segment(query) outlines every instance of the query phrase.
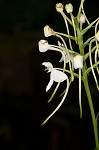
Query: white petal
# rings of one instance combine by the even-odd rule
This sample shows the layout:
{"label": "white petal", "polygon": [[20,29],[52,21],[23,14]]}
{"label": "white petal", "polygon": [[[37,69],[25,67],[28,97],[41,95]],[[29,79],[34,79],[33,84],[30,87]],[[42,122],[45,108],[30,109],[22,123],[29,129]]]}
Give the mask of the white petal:
{"label": "white petal", "polygon": [[[65,56],[65,62],[68,63],[69,61],[68,56],[65,49],[64,51],[63,49],[63,52]],[[73,55],[71,54],[69,54],[70,60],[71,62],[73,59]],[[59,61],[60,62],[64,61],[63,54],[61,58]]]}
{"label": "white petal", "polygon": [[63,62],[64,61],[63,56],[62,56],[60,60],[59,61],[59,62]]}
{"label": "white petal", "polygon": [[[65,60],[67,64],[68,63],[67,60],[66,54],[66,50],[64,50],[62,51],[65,56]],[[59,61],[60,62],[64,61],[64,59],[63,54],[61,58]]]}
{"label": "white petal", "polygon": [[62,82],[67,79],[67,75],[63,72],[55,69],[53,69],[51,73],[51,78],[56,82]]}
{"label": "white petal", "polygon": [[50,80],[47,86],[46,87],[46,92],[50,89],[53,83],[53,79],[51,77]]}
{"label": "white petal", "polygon": [[49,62],[43,62],[42,65],[43,65],[47,68],[48,72],[51,72],[53,69],[53,65]]}

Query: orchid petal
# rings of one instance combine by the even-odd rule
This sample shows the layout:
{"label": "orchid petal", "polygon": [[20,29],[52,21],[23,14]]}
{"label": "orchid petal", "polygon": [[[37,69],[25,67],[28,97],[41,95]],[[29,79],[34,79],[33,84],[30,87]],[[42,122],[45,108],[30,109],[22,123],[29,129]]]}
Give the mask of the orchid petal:
{"label": "orchid petal", "polygon": [[48,92],[48,91],[51,87],[53,83],[54,82],[52,78],[50,78],[50,80],[47,86],[46,87],[46,92]]}
{"label": "orchid petal", "polygon": [[62,82],[67,79],[67,75],[63,72],[55,69],[53,69],[51,73],[51,79],[52,77],[54,81],[57,82]]}
{"label": "orchid petal", "polygon": [[63,62],[64,61],[63,56],[62,56],[60,60],[59,61],[59,62]]}

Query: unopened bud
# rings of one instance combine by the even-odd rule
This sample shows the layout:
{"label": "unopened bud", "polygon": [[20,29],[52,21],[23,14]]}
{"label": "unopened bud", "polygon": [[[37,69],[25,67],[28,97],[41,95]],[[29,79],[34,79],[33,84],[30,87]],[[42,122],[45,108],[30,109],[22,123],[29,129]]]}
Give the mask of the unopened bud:
{"label": "unopened bud", "polygon": [[73,60],[74,62],[74,68],[77,69],[82,69],[83,67],[83,56],[79,55],[76,55]]}
{"label": "unopened bud", "polygon": [[85,18],[83,14],[80,14],[79,22],[83,24],[84,22],[85,24]]}
{"label": "unopened bud", "polygon": [[73,6],[70,2],[69,4],[66,4],[65,8],[67,13],[72,13],[73,11]]}
{"label": "unopened bud", "polygon": [[64,6],[62,3],[58,3],[57,2],[56,7],[57,12],[61,12],[59,13],[63,12]]}

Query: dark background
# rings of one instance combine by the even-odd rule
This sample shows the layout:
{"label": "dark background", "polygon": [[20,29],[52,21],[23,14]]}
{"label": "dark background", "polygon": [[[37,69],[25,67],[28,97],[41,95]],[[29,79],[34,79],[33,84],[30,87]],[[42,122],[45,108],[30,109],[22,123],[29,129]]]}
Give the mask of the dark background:
{"label": "dark background", "polygon": [[[75,79],[74,83],[71,86],[67,97],[64,104],[56,114],[50,119],[48,123],[43,126],[40,125],[48,115],[52,112],[61,99],[57,96],[64,90],[65,85],[62,84],[52,102],[49,105],[47,102],[56,85],[55,83],[48,93],[45,92],[45,88],[49,80],[49,75],[44,72],[44,67],[41,65],[43,61],[51,61],[55,66],[59,60],[61,56],[54,52],[48,52],[43,54],[39,52],[38,47],[38,40],[45,38],[43,34],[43,27],[47,24],[54,28],[57,31],[65,31],[64,24],[63,20],[60,14],[56,12],[55,8],[55,4],[60,1],[54,0],[0,0],[0,150],[10,149],[17,150],[28,150],[32,149],[39,150],[85,150],[94,148],[94,140],[93,131],[89,107],[88,104],[85,92],[83,88],[82,96],[83,114],[83,119],[79,119],[78,91],[78,80]],[[85,10],[90,22],[99,17],[98,0],[86,0],[85,5]],[[95,110],[98,114],[98,107],[97,103],[98,97],[96,88],[91,77],[90,78],[90,84],[91,92],[93,97]],[[80,1],[72,0],[69,1],[65,0],[60,0],[64,4],[71,2],[74,7],[74,15],[76,15],[77,11]],[[53,43],[57,40],[52,37],[47,40]],[[93,32],[89,32],[89,35],[94,34],[94,29]]]}

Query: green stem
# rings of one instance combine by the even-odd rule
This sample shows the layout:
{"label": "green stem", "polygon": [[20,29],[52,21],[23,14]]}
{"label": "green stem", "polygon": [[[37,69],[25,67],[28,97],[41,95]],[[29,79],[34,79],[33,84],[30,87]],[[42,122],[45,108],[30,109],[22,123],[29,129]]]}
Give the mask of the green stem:
{"label": "green stem", "polygon": [[[92,119],[94,134],[95,140],[96,150],[99,150],[98,136],[98,128],[97,121],[95,117],[95,114],[93,104],[91,95],[89,87],[87,75],[84,74],[84,77],[85,77],[83,81],[86,92],[87,96],[90,109]],[[82,72],[84,73],[84,71]]]}
{"label": "green stem", "polygon": [[[94,134],[95,142],[96,150],[99,150],[99,146],[98,135],[98,127],[97,120],[95,116],[94,108],[93,104],[90,90],[88,82],[88,75],[86,73],[87,66],[85,61],[84,60],[84,65],[82,70],[83,76],[83,81],[85,89],[87,96],[90,109],[91,115],[93,126]],[[78,41],[80,53],[83,57],[84,55],[84,49],[82,45],[83,45],[83,36],[82,38],[81,33],[79,29],[79,27],[77,31],[78,35]]]}

